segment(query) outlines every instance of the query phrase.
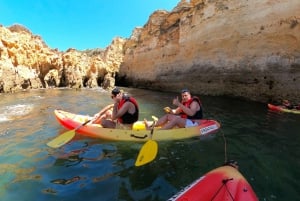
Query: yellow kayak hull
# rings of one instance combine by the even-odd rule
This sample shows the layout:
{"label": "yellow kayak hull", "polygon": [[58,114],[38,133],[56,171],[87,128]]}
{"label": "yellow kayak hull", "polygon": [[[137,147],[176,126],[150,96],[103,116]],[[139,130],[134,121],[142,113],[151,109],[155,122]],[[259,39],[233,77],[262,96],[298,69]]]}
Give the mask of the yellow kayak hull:
{"label": "yellow kayak hull", "polygon": [[[147,141],[150,136],[150,130],[146,130],[145,126],[143,121],[139,121],[134,124],[133,130],[114,129],[104,128],[98,124],[88,124],[76,130],[76,133],[81,135],[95,138],[99,138],[104,140],[115,141]],[[220,125],[216,120],[212,120],[202,119],[200,125],[198,126],[186,128],[177,128],[166,130],[162,130],[158,128],[155,128],[153,134],[152,139],[157,141],[170,140],[177,140],[208,135],[216,133],[220,129]],[[76,128],[93,117],[86,115],[75,114],[61,110],[55,110],[54,113],[56,118],[61,125],[67,129],[74,129]]]}

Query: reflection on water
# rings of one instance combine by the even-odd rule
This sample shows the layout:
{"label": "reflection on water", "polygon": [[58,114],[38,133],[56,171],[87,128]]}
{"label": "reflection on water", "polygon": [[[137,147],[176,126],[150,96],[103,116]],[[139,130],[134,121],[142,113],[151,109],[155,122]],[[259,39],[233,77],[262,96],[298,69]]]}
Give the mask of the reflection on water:
{"label": "reflection on water", "polygon": [[51,183],[63,185],[66,185],[80,180],[81,178],[79,176],[75,176],[75,177],[68,179],[56,179],[51,181]]}
{"label": "reflection on water", "polygon": [[[214,97],[200,96],[204,105],[204,114],[206,118],[218,120],[221,124],[221,130],[214,136],[176,141],[159,142],[159,151],[156,159],[149,164],[141,167],[134,167],[135,160],[142,144],[130,142],[111,142],[77,136],[69,143],[58,149],[47,148],[46,143],[65,131],[54,118],[53,109],[61,109],[76,113],[92,115],[111,102],[109,94],[101,89],[82,90],[54,89],[0,95],[0,201],[20,200],[24,201],[41,200],[73,200],[166,200],[182,188],[210,170],[223,164],[226,157],[238,161],[241,173],[247,178],[261,200],[296,200],[300,198],[298,181],[300,176],[300,142],[300,115],[282,113],[269,111],[266,105],[258,103],[223,97]],[[171,99],[179,94],[157,92],[138,89],[126,89],[129,93],[134,94],[140,105],[140,119],[163,115],[163,107],[171,106]],[[226,140],[226,147],[223,136]]]}

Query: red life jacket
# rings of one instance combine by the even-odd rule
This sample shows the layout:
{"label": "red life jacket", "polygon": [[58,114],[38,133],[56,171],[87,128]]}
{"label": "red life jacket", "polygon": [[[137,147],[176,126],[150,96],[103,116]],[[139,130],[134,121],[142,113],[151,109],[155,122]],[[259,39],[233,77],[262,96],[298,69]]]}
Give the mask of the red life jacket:
{"label": "red life jacket", "polygon": [[139,108],[137,102],[134,98],[126,96],[123,96],[122,100],[119,102],[118,106],[118,110],[128,101],[132,102],[135,106],[135,113],[131,114],[132,113],[127,112],[122,116],[118,118],[118,122],[125,124],[131,124],[137,121],[138,119],[139,112]]}
{"label": "red life jacket", "polygon": [[190,108],[190,106],[193,101],[197,101],[200,107],[200,111],[199,109],[193,116],[189,116],[183,112],[183,109],[180,114],[182,118],[195,119],[202,119],[203,117],[202,105],[200,99],[197,97],[195,96],[193,97],[187,101],[186,102],[182,102],[182,104],[186,107]]}

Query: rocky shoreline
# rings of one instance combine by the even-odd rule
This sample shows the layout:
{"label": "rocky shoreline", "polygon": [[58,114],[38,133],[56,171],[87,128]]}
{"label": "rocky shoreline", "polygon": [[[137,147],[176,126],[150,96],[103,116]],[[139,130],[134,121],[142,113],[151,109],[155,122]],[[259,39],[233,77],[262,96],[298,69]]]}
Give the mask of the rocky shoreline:
{"label": "rocky shoreline", "polygon": [[167,91],[176,91],[184,87],[190,88],[195,94],[214,95],[225,95],[263,102],[276,101],[283,99],[288,99],[295,102],[300,100],[300,0],[255,0],[251,1],[243,0],[195,0],[187,1],[183,0],[170,12],[159,10],[154,12],[144,26],[135,28],[130,38],[115,38],[109,46],[104,49],[99,49],[80,51],[71,48],[65,52],[61,52],[56,49],[50,49],[43,41],[41,37],[33,34],[27,29],[19,24],[7,28],[0,25],[0,93],[10,93],[25,89],[47,88],[51,87],[90,88],[101,86],[105,89],[109,89],[116,85]]}

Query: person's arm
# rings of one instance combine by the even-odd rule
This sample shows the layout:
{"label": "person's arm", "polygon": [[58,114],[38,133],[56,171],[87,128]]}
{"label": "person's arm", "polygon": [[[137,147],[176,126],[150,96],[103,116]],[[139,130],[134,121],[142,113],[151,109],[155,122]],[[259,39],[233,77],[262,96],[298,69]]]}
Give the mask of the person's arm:
{"label": "person's arm", "polygon": [[[174,108],[176,109],[172,109],[169,107],[165,107],[164,110],[166,113],[175,114],[175,115],[180,114],[182,110],[181,109],[180,107]],[[173,104],[176,105],[175,103],[179,102],[178,96],[177,98],[173,99]]]}
{"label": "person's arm", "polygon": [[98,119],[105,113],[112,108],[113,108],[114,104],[109,104],[111,105],[108,105],[100,111],[94,115],[94,119],[95,118],[93,121],[93,122],[97,122]]}
{"label": "person's arm", "polygon": [[178,108],[181,108],[177,110],[180,110],[181,109],[183,112],[189,116],[194,116],[199,109],[200,109],[200,105],[195,101],[192,102],[190,106],[190,108],[185,106],[181,103],[180,103],[178,99],[176,100],[175,98],[173,101],[173,104],[178,106]]}
{"label": "person's arm", "polygon": [[115,120],[122,116],[128,111],[129,111],[131,106],[133,105],[134,107],[133,103],[129,102],[127,102],[118,110],[117,108],[118,104],[115,104],[114,107],[112,116],[112,120]]}
{"label": "person's arm", "polygon": [[174,114],[178,114],[181,113],[181,109],[178,107],[174,109],[172,109],[169,107],[165,107],[164,110],[166,113]]}
{"label": "person's arm", "polygon": [[112,107],[113,109],[114,104],[109,104],[111,105],[108,105],[96,114],[96,115],[100,116],[106,112],[106,111],[111,109]]}
{"label": "person's arm", "polygon": [[177,97],[173,99],[173,105],[175,105],[178,107],[176,109],[172,109],[171,112],[173,114],[179,114],[183,111],[184,112],[183,108],[181,108],[186,106],[182,105],[180,101],[179,100],[178,95]]}
{"label": "person's arm", "polygon": [[182,110],[180,107],[178,107],[175,109],[170,110],[172,111],[172,114],[178,115],[179,114],[183,111]]}

